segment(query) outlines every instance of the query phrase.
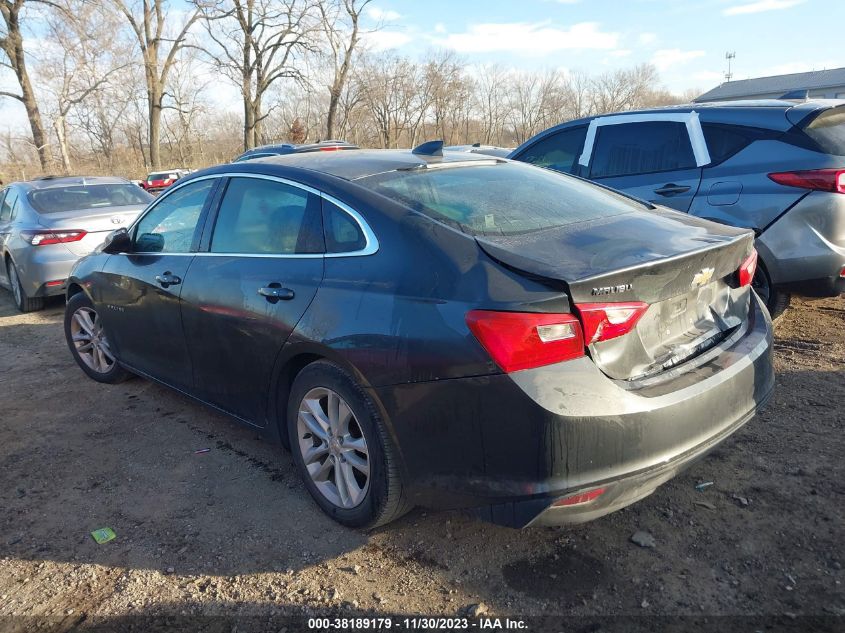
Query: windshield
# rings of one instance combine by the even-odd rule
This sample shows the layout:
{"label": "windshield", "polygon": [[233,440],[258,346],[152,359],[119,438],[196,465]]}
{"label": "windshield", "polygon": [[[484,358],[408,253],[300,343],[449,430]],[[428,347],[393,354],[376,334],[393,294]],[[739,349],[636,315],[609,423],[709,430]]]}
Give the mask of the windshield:
{"label": "windshield", "polygon": [[471,235],[509,235],[527,233],[642,210],[643,206],[629,199],[586,182],[554,172],[515,162],[492,165],[419,169],[411,171],[395,171],[363,178],[355,181],[430,217],[450,224]]}
{"label": "windshield", "polygon": [[152,173],[148,175],[147,180],[160,180],[175,179],[177,176],[177,174],[173,172],[162,172],[158,173]]}
{"label": "windshield", "polygon": [[119,184],[76,185],[61,187],[52,187],[45,189],[29,191],[28,197],[32,206],[41,214],[58,213],[70,211],[80,211],[117,206],[146,205],[152,198],[145,192],[134,184]]}

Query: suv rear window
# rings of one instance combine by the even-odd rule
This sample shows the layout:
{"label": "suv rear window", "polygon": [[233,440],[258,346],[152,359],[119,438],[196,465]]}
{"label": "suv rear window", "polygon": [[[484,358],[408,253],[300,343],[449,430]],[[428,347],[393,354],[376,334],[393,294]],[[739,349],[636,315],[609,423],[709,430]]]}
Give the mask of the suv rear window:
{"label": "suv rear window", "polygon": [[581,180],[517,162],[468,166],[447,166],[394,171],[362,178],[356,182],[427,216],[451,225],[470,235],[492,236],[522,234],[626,213],[645,208],[632,200]]}
{"label": "suv rear window", "polygon": [[41,214],[59,213],[71,211],[84,211],[116,206],[147,205],[152,198],[133,183],[119,184],[73,185],[32,190],[28,194],[28,198],[31,205]]}
{"label": "suv rear window", "polygon": [[845,155],[845,107],[836,107],[824,111],[813,119],[809,124],[804,127],[804,132],[826,153],[836,155]]}

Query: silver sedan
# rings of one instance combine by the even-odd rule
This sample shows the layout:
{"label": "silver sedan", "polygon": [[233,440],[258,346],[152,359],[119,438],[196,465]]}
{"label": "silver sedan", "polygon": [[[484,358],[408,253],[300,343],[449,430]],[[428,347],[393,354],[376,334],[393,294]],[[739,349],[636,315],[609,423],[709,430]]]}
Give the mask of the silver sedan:
{"label": "silver sedan", "polygon": [[0,192],[0,283],[11,290],[16,304],[22,313],[42,309],[45,297],[64,294],[66,278],[75,262],[95,249],[110,231],[132,223],[153,197],[126,179],[112,177],[46,177],[30,181],[13,183]]}

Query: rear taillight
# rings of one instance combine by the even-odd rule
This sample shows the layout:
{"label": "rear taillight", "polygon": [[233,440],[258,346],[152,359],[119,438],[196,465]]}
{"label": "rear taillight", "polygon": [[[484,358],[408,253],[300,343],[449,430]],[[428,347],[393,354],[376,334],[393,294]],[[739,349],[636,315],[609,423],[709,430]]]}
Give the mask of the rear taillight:
{"label": "rear taillight", "polygon": [[738,270],[738,278],[740,286],[746,286],[751,284],[756,271],[758,260],[758,254],[756,250],[752,248],[752,252],[743,262]]}
{"label": "rear taillight", "polygon": [[609,340],[628,333],[632,330],[648,308],[648,304],[640,302],[633,302],[629,303],[599,303],[577,304],[576,307],[581,317],[584,329],[584,338],[587,344]]}
{"label": "rear taillight", "polygon": [[466,314],[466,321],[469,328],[497,365],[507,373],[574,359],[584,355],[584,342],[580,321],[572,314],[527,313],[474,310]]}
{"label": "rear taillight", "polygon": [[577,494],[559,499],[552,504],[553,507],[561,507],[578,505],[591,502],[606,492],[606,488],[599,488],[593,490]]}
{"label": "rear taillight", "polygon": [[83,230],[66,229],[64,230],[37,230],[21,231],[21,236],[29,243],[34,246],[40,246],[54,244],[74,242],[78,241],[84,238],[87,232]]}
{"label": "rear taillight", "polygon": [[780,184],[800,188],[841,193],[845,193],[845,169],[818,169],[816,170],[807,170],[773,173],[767,174],[770,179]]}

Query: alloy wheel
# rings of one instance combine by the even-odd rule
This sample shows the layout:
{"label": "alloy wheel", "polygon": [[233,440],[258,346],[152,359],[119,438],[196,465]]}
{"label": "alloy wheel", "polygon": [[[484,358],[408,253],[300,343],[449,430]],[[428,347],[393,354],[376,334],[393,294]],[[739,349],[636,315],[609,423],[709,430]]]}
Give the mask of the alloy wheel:
{"label": "alloy wheel", "polygon": [[73,344],[82,361],[92,370],[101,374],[106,374],[112,369],[115,363],[115,358],[111,350],[96,311],[88,307],[81,307],[75,311],[71,319],[70,328]]}
{"label": "alloy wheel", "polygon": [[317,387],[307,392],[301,401],[298,409],[297,424],[298,446],[306,469],[317,489],[329,501],[340,508],[349,509],[358,506],[366,496],[369,487],[370,473],[369,449],[361,427],[347,402],[338,393],[323,387]]}
{"label": "alloy wheel", "polygon": [[22,298],[21,288],[15,265],[10,262],[7,268],[9,283],[11,287],[14,299],[18,306],[23,305]]}

